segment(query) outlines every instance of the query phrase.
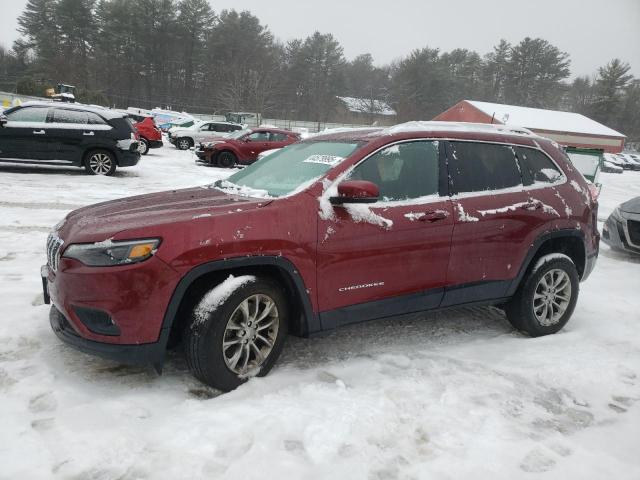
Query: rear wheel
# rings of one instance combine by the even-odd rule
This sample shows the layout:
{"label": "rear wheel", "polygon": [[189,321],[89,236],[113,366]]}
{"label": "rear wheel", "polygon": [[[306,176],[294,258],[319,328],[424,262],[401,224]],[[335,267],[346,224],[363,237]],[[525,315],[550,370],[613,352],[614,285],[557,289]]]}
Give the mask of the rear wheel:
{"label": "rear wheel", "polygon": [[95,150],[88,153],[85,159],[84,166],[86,171],[91,175],[95,175],[110,176],[114,174],[117,168],[115,156],[111,152],[104,150]]}
{"label": "rear wheel", "polygon": [[146,139],[142,138],[140,138],[139,143],[139,153],[142,155],[147,155],[149,151],[149,145]]}
{"label": "rear wheel", "polygon": [[236,156],[232,152],[228,151],[222,151],[218,156],[217,162],[220,167],[227,168],[231,168],[236,164],[237,160]]}
{"label": "rear wheel", "polygon": [[181,138],[180,138],[176,141],[176,145],[179,150],[186,150],[190,149],[193,145],[193,141],[189,138],[185,137]]}
{"label": "rear wheel", "polygon": [[215,388],[225,391],[233,390],[252,376],[264,376],[270,371],[281,352],[288,327],[288,306],[284,292],[278,284],[270,280],[248,276],[235,278],[231,275],[227,280],[203,296],[183,334],[187,362],[192,373],[201,381]]}
{"label": "rear wheel", "polygon": [[511,301],[507,303],[505,311],[510,323],[517,329],[535,337],[555,333],[562,329],[573,313],[579,293],[579,276],[574,263],[568,256],[560,254],[550,254],[540,258],[533,269],[527,274]]}

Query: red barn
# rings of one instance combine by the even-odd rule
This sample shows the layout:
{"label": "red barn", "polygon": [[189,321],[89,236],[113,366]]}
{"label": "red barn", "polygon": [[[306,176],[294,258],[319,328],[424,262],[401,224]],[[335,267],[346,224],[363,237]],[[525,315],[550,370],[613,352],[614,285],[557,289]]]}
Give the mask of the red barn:
{"label": "red barn", "polygon": [[467,100],[463,100],[433,119],[439,121],[456,121],[461,122],[502,124],[527,128],[542,136],[552,139],[561,145],[582,148],[588,148],[601,149],[609,153],[621,153],[624,147],[625,135],[609,128],[583,115],[576,113],[515,106]]}

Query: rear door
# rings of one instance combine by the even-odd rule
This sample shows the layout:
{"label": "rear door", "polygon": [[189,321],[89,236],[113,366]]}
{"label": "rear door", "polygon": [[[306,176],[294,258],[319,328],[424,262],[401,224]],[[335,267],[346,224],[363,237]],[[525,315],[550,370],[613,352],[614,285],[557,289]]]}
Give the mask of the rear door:
{"label": "rear door", "polygon": [[42,106],[29,106],[12,111],[7,114],[7,122],[4,127],[0,129],[0,158],[6,158],[45,160],[49,160],[49,134],[46,124],[49,108]]}
{"label": "rear door", "polygon": [[503,297],[511,279],[518,273],[523,245],[530,232],[528,215],[530,209],[535,209],[537,205],[530,201],[524,190],[514,148],[510,145],[465,141],[452,141],[447,143],[447,151],[451,198],[453,203],[454,223],[450,260],[447,278],[452,287],[446,293],[443,302],[444,306]]}
{"label": "rear door", "polygon": [[57,107],[53,109],[48,128],[50,134],[49,139],[52,145],[51,149],[56,159],[78,162],[89,147],[101,144],[101,136],[105,130],[111,130],[110,126],[96,113]]}
{"label": "rear door", "polygon": [[380,150],[357,165],[349,179],[371,181],[380,187],[380,198],[377,203],[333,206],[331,216],[323,215],[319,216],[317,275],[318,299],[323,327],[328,328],[369,318],[380,317],[437,307],[441,300],[446,279],[453,222],[451,203],[446,193],[446,173],[439,141],[419,140],[391,145]]}

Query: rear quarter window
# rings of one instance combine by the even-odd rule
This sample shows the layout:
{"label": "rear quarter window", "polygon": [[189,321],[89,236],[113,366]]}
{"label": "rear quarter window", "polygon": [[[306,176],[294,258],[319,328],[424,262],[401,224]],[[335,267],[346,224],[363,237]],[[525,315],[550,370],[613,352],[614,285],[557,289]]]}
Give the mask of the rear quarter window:
{"label": "rear quarter window", "polygon": [[454,142],[449,142],[450,150],[448,156],[451,194],[455,195],[460,193],[490,191],[506,189],[522,185],[521,175],[517,163],[514,148],[508,145],[473,142]]}
{"label": "rear quarter window", "polygon": [[537,184],[545,184],[554,183],[560,179],[563,175],[556,165],[552,162],[550,158],[540,151],[535,149],[522,147],[516,147],[516,150],[522,173],[523,182],[524,186],[529,186]]}

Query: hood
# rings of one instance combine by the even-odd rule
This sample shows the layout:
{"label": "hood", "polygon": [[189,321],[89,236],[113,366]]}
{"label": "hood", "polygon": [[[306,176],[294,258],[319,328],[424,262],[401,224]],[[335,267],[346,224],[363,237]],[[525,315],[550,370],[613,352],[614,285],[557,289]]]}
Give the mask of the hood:
{"label": "hood", "polygon": [[620,205],[620,209],[624,212],[631,213],[640,214],[640,197],[636,197],[632,199],[625,202]]}
{"label": "hood", "polygon": [[126,231],[177,224],[183,222],[189,222],[200,218],[213,217],[223,215],[234,215],[269,204],[270,200],[229,195],[209,187],[198,187],[137,196],[101,203],[79,209],[70,213],[58,228],[58,233],[66,242],[81,243],[101,241],[115,237],[122,232],[121,238],[126,237]]}

